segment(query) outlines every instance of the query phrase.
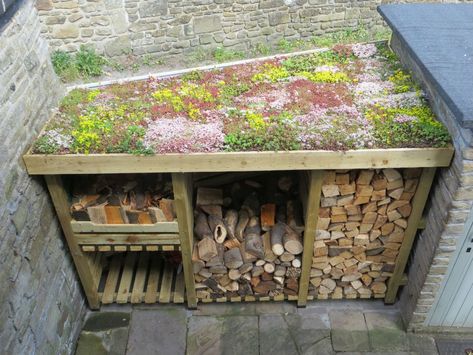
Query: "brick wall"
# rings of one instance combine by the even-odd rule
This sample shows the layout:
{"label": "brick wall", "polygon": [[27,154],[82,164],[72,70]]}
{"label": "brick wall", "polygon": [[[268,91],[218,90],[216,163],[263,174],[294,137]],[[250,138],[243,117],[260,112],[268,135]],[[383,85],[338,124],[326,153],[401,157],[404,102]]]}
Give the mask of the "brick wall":
{"label": "brick wall", "polygon": [[73,349],[85,310],[84,301],[71,260],[63,242],[60,229],[42,179],[28,177],[21,156],[48,117],[50,109],[55,106],[63,91],[50,63],[47,43],[40,35],[40,22],[32,1],[25,0],[18,11],[0,31],[0,231],[0,336],[1,352],[5,354],[69,354]]}
{"label": "brick wall", "polygon": [[[376,6],[387,1],[375,0],[230,0],[196,0],[190,1],[166,0],[36,0],[42,24],[42,32],[49,41],[51,48],[72,51],[77,50],[81,44],[92,44],[101,52],[113,57],[132,53],[136,55],[150,54],[156,56],[168,56],[189,53],[198,48],[202,50],[218,47],[239,50],[248,50],[258,44],[276,43],[283,38],[289,39],[310,38],[317,35],[363,24],[368,29],[380,28],[384,24],[376,11]],[[419,0],[410,0],[406,2],[415,2]]]}
{"label": "brick wall", "polygon": [[413,70],[414,74],[422,84],[430,99],[432,107],[439,119],[445,124],[454,140],[454,144],[456,153],[450,167],[439,169],[426,210],[427,212],[426,227],[418,236],[410,259],[408,277],[408,284],[402,290],[399,303],[406,322],[410,329],[420,330],[425,327],[424,323],[445,275],[451,258],[454,254],[457,244],[457,239],[463,234],[464,226],[473,204],[473,136],[471,130],[462,128],[437,91],[423,75],[421,70],[403,46],[397,37],[393,36],[391,44],[405,66]]}

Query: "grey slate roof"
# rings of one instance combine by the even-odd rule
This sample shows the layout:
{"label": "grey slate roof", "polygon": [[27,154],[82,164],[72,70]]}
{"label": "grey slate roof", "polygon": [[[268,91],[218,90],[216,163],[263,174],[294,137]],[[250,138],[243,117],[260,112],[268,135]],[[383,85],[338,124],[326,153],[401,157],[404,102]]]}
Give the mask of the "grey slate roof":
{"label": "grey slate roof", "polygon": [[431,84],[436,86],[446,102],[462,126],[466,128],[473,128],[473,4],[395,4],[378,6],[378,10],[393,31],[405,45],[417,63],[423,69],[424,73]]}

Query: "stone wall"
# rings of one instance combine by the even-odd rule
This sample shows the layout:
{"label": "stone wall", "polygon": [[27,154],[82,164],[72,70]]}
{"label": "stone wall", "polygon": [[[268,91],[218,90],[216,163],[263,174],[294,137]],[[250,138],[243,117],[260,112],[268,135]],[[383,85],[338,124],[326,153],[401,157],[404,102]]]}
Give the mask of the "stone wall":
{"label": "stone wall", "polygon": [[85,310],[81,289],[66,247],[63,242],[60,228],[42,178],[32,178],[27,175],[21,157],[48,117],[51,108],[55,106],[63,90],[51,66],[47,42],[40,35],[40,25],[37,12],[32,0],[24,0],[19,10],[0,31],[0,245],[0,341],[2,354],[68,354],[72,352]]}
{"label": "stone wall", "polygon": [[164,56],[189,53],[198,48],[202,50],[220,47],[237,50],[248,50],[257,44],[277,43],[281,38],[292,39],[306,38],[350,27],[356,27],[362,24],[368,29],[380,28],[384,24],[376,11],[376,6],[387,1],[375,0],[196,0],[190,1],[166,0],[36,0],[42,24],[42,32],[49,41],[51,48],[72,51],[77,50],[81,44],[90,44],[96,47],[98,51],[112,57],[126,54]]}
{"label": "stone wall", "polygon": [[457,246],[457,239],[463,235],[465,223],[468,217],[473,204],[473,136],[471,130],[461,127],[436,88],[423,76],[422,71],[418,66],[397,36],[393,36],[391,45],[406,66],[411,69],[428,94],[433,109],[439,119],[445,124],[454,140],[454,144],[456,153],[450,167],[439,169],[426,210],[428,213],[426,217],[426,228],[418,235],[410,260],[408,274],[408,283],[401,292],[399,304],[401,308],[404,318],[410,329],[419,330],[425,327],[425,322],[439,290]]}

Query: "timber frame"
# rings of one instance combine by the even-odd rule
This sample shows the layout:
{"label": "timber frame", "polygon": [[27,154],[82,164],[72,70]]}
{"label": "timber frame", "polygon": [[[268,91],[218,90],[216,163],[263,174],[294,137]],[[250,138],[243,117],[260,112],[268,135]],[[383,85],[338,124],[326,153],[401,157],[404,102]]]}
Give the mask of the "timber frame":
{"label": "timber frame", "polygon": [[[298,295],[286,298],[290,300],[297,300],[298,306],[303,306],[314,297],[308,295],[309,278],[324,170],[345,169],[424,168],[413,201],[413,209],[392,277],[389,280],[385,303],[394,303],[399,287],[406,283],[404,272],[417,229],[422,227],[422,214],[435,175],[436,167],[448,167],[454,152],[452,147],[442,148],[420,148],[357,150],[341,152],[324,151],[252,152],[172,154],[145,156],[136,156],[124,154],[58,155],[39,155],[28,152],[23,158],[29,175],[44,175],[50,194],[91,309],[98,309],[103,303],[158,303],[187,303],[189,308],[196,308],[199,300],[196,296],[191,257],[193,244],[193,173],[206,172],[238,172],[296,170],[301,171],[301,179],[305,181],[304,200],[305,223],[304,246]],[[172,173],[177,217],[177,221],[160,226],[122,226],[117,225],[97,226],[72,221],[69,211],[68,194],[61,175],[86,174],[110,174],[114,173]],[[152,252],[181,250],[183,272],[179,273],[159,261],[149,257]],[[284,300],[284,297],[257,297],[252,296],[217,299],[217,302]],[[107,263],[104,252],[117,252]],[[146,278],[147,273],[158,276]],[[106,283],[101,286],[101,279]]]}

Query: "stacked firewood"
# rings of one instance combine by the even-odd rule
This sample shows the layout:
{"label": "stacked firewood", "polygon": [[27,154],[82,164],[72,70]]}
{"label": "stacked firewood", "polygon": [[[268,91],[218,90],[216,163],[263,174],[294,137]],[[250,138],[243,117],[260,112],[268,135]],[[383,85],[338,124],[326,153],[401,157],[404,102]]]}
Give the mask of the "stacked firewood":
{"label": "stacked firewood", "polygon": [[255,296],[297,295],[301,263],[303,224],[301,206],[299,202],[295,176],[285,175],[275,179],[266,174],[264,180],[246,180],[221,188],[201,187],[197,189],[194,229],[195,239],[192,258],[198,298],[213,299],[223,297],[246,296],[250,295]]}
{"label": "stacked firewood", "polygon": [[169,176],[161,174],[137,175],[101,175],[79,176],[74,178],[73,185],[71,212],[73,219],[77,221],[90,221],[97,224],[153,224],[159,222],[173,221],[176,217],[173,198],[172,183]]}
{"label": "stacked firewood", "polygon": [[318,298],[383,298],[387,289],[386,282],[392,274],[412,208],[411,203],[419,181],[420,169],[384,169],[375,170],[330,171],[326,173],[323,184],[312,267],[310,275],[311,288],[310,293]]}

